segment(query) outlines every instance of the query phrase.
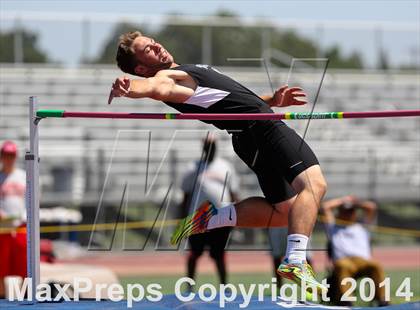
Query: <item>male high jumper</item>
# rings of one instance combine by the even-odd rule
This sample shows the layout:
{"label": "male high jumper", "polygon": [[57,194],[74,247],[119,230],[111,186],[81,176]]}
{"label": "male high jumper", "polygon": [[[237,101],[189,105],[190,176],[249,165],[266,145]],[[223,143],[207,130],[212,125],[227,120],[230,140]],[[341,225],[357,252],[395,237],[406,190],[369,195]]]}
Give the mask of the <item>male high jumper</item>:
{"label": "male high jumper", "polygon": [[[319,207],[327,186],[317,159],[313,152],[297,133],[283,122],[274,120],[240,121],[224,121],[206,121],[220,129],[227,130],[232,136],[233,147],[236,153],[256,174],[265,197],[254,197],[217,209],[209,202],[203,204],[191,215],[180,222],[172,238],[174,244],[191,235],[226,226],[253,227],[288,227],[287,248],[285,258],[276,271],[282,276],[290,279],[299,284],[303,282],[323,290],[327,288],[315,280],[312,269],[306,261],[306,246],[316,220]],[[306,96],[301,88],[284,86],[277,90],[273,96],[259,96],[237,82],[208,65],[177,64],[170,53],[160,44],[136,31],[120,35],[116,59],[118,66],[123,72],[145,78],[142,79],[117,78],[113,84],[109,102],[115,97],[144,98],[146,97],[161,101],[183,113],[274,113],[270,107],[281,107],[306,104]]]}

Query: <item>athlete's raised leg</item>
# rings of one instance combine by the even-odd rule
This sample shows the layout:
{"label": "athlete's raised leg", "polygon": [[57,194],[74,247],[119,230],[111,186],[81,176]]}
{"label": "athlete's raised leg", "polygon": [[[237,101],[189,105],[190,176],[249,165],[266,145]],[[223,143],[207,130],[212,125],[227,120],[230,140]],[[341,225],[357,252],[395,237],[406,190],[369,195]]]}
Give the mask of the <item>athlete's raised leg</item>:
{"label": "athlete's raised leg", "polygon": [[263,228],[272,227],[284,227],[288,226],[288,213],[296,197],[296,196],[285,201],[272,205],[265,198],[257,197],[252,197],[235,204],[235,208],[237,219],[236,227],[259,227]]}
{"label": "athlete's raised leg", "polygon": [[211,202],[207,201],[202,204],[190,215],[180,221],[171,239],[171,243],[175,244],[179,243],[182,239],[194,234],[203,233],[209,230],[217,228],[230,226],[254,228],[281,227],[286,227],[288,224],[288,218],[289,208],[293,205],[294,198],[288,200],[278,204],[273,205],[264,198],[260,197],[250,197],[239,202],[230,204],[222,208],[216,209]]}
{"label": "athlete's raised leg", "polygon": [[212,207],[210,203],[206,202],[201,206],[190,216],[182,221],[178,229],[184,230],[189,229],[185,234],[180,234],[172,241],[177,242],[189,235],[204,232],[211,229],[227,226],[250,227],[289,227],[289,234],[299,234],[308,237],[312,231],[316,218],[320,202],[326,191],[326,183],[321,171],[319,165],[314,165],[299,174],[294,180],[292,185],[298,194],[294,197],[285,201],[272,205],[265,198],[259,197],[252,197],[219,209]]}

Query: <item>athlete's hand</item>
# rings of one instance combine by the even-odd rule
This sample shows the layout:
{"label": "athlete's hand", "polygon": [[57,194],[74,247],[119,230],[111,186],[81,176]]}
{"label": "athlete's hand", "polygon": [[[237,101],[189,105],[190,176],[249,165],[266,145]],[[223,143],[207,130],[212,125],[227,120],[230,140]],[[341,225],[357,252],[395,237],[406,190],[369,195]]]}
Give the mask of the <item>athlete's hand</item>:
{"label": "athlete's hand", "polygon": [[290,87],[289,89],[288,85],[284,85],[275,92],[272,98],[270,106],[275,107],[285,107],[295,105],[303,105],[307,103],[306,95],[302,88],[298,87]]}
{"label": "athlete's hand", "polygon": [[113,84],[110,92],[108,100],[108,104],[110,104],[113,98],[116,97],[128,96],[130,89],[130,79],[124,76],[124,77],[117,78]]}

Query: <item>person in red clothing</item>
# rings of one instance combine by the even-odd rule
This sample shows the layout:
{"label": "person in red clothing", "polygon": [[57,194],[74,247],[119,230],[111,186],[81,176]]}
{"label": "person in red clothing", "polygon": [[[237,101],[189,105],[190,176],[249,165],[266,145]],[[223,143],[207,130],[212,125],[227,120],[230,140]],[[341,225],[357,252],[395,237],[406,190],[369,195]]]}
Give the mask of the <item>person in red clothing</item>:
{"label": "person in red clothing", "polygon": [[11,141],[5,141],[0,150],[0,160],[1,164],[0,177],[0,274],[0,298],[5,298],[5,285],[4,281],[6,276],[20,276],[24,279],[27,275],[26,255],[26,232],[19,228],[25,227],[25,219],[26,215],[25,202],[26,176],[25,171],[16,167],[16,162],[18,155],[18,150],[16,144]]}

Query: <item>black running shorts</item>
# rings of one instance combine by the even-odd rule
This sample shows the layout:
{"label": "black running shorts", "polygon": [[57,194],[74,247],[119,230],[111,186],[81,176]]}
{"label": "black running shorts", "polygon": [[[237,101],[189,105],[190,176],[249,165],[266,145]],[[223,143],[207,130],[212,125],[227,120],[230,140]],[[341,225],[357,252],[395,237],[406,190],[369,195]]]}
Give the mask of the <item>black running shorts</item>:
{"label": "black running shorts", "polygon": [[262,190],[267,200],[272,204],[284,201],[291,198],[296,194],[291,184],[295,177],[308,168],[319,163],[314,153],[306,143],[294,130],[290,128],[282,121],[268,120],[263,120],[259,121],[255,121],[246,129],[239,132],[232,133],[232,141],[233,147],[237,155],[256,173]]}

